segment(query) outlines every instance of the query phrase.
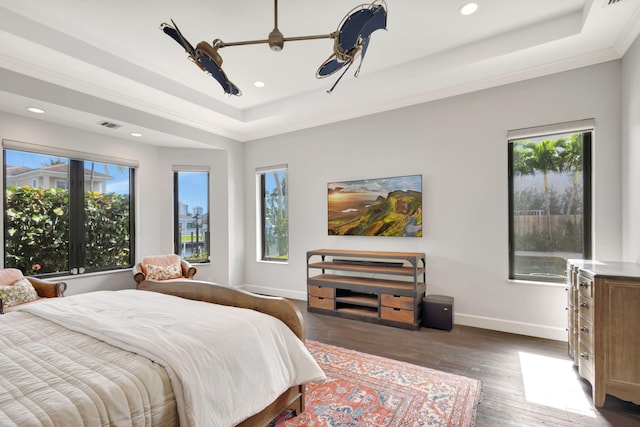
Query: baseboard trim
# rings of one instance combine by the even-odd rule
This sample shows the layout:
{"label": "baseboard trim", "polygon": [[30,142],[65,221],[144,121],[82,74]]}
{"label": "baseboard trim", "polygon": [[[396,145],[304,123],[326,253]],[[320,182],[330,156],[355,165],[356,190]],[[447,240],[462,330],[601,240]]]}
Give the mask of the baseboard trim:
{"label": "baseboard trim", "polygon": [[456,324],[480,328],[493,330],[517,334],[542,338],[567,342],[568,338],[566,329],[562,328],[508,320],[479,316],[456,313],[454,313],[454,323]]}
{"label": "baseboard trim", "polygon": [[[567,342],[567,332],[565,328],[555,327],[488,317],[464,314],[458,313],[454,313],[454,324],[474,327],[522,335]],[[303,301],[307,300],[307,291],[292,291],[279,288],[273,288],[248,284],[237,285],[237,288],[256,293],[268,295],[277,296]]]}

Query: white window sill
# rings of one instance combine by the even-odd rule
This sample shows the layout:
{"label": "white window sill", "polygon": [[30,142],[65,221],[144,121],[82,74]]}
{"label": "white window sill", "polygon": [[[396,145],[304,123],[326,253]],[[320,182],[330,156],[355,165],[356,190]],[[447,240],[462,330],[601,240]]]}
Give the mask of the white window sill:
{"label": "white window sill", "polygon": [[507,284],[520,285],[531,285],[538,286],[557,287],[561,287],[565,288],[569,285],[565,282],[552,282],[538,281],[515,279],[507,279]]}
{"label": "white window sill", "polygon": [[288,265],[289,263],[289,261],[280,261],[262,260],[257,260],[258,263],[266,264],[279,265]]}

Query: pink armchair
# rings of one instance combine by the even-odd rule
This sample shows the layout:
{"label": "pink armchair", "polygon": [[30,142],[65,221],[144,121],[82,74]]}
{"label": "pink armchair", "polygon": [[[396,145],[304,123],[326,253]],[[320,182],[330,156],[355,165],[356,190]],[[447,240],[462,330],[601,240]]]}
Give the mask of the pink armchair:
{"label": "pink armchair", "polygon": [[197,269],[188,262],[173,254],[166,255],[148,256],[143,258],[139,263],[134,266],[132,271],[134,279],[139,287],[142,282],[147,281],[157,281],[166,282],[164,281],[191,279],[195,276]]}
{"label": "pink armchair", "polygon": [[63,297],[67,286],[65,282],[53,282],[32,277],[24,277],[20,269],[10,268],[5,269],[0,269],[0,314],[4,314],[11,311],[16,307],[26,304],[32,303],[44,298],[48,298]]}

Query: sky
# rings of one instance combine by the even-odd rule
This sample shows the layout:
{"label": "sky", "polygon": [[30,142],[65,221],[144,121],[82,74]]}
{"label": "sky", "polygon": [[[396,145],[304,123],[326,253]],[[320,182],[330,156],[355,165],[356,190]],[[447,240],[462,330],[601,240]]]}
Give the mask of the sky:
{"label": "sky", "polygon": [[181,172],[179,175],[179,180],[178,184],[179,190],[179,196],[180,202],[187,204],[190,212],[192,212],[194,207],[204,207],[204,212],[208,212],[207,201],[207,196],[208,184],[207,180],[208,176],[208,172]]}

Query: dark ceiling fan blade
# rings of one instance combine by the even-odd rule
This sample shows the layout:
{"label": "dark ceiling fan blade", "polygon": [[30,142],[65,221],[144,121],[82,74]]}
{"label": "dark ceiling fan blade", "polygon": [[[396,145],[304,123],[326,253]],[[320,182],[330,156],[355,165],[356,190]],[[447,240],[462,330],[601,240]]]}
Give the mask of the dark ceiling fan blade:
{"label": "dark ceiling fan blade", "polygon": [[172,27],[168,24],[167,23],[163,23],[160,27],[161,30],[172,38],[179,44],[182,46],[183,44],[178,32]]}
{"label": "dark ceiling fan blade", "polygon": [[222,61],[221,57],[217,54],[216,49],[212,47],[206,42],[200,42],[197,46],[195,53],[197,59],[197,63],[202,69],[213,77],[222,87],[225,93],[232,95],[241,96],[242,94],[238,87],[232,83],[221,68]]}
{"label": "dark ceiling fan blade", "polygon": [[[386,29],[387,17],[387,13],[383,2],[375,1],[368,5],[362,5],[349,12],[339,25],[338,30],[334,39],[334,54],[326,61],[321,65],[316,74],[317,78],[325,77],[332,74],[341,69],[348,64],[347,71],[353,63],[357,55],[360,55],[360,63],[355,73],[356,78],[359,75],[360,69],[369,44],[371,34],[376,30],[381,29]],[[328,92],[331,93],[346,71],[346,69]]]}
{"label": "dark ceiling fan blade", "polygon": [[186,40],[173,20],[171,20],[173,26],[166,23],[161,24],[160,28],[164,33],[168,35],[184,48],[187,53],[195,60],[195,50],[191,44]]}
{"label": "dark ceiling fan blade", "polygon": [[321,65],[318,69],[316,73],[316,78],[321,78],[328,77],[342,68],[348,63],[346,62],[340,61],[336,58],[334,54]]}
{"label": "dark ceiling fan blade", "polygon": [[383,5],[376,5],[371,9],[373,13],[370,19],[366,22],[361,31],[360,37],[364,39],[368,39],[372,33],[376,30],[382,29],[386,29],[387,21],[387,12]]}
{"label": "dark ceiling fan blade", "polygon": [[367,22],[363,28],[360,35],[362,48],[360,58],[360,63],[354,75],[358,78],[364,58],[366,54],[370,39],[371,34],[376,30],[381,29],[386,29],[387,19],[387,13],[383,5],[378,5],[373,7],[373,15]]}
{"label": "dark ceiling fan blade", "polygon": [[337,48],[341,49],[343,52],[347,52],[356,46],[360,40],[363,28],[365,27],[367,23],[373,16],[373,11],[370,9],[359,9],[347,17],[338,31]]}

